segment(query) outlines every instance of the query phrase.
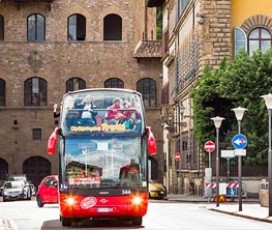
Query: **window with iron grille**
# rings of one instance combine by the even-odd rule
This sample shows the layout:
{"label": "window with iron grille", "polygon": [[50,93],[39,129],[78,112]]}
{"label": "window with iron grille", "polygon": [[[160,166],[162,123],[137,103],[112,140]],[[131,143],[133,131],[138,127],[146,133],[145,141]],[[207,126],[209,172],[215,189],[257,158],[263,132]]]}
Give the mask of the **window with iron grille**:
{"label": "window with iron grille", "polygon": [[0,40],[4,40],[4,18],[1,14],[0,17]]}
{"label": "window with iron grille", "polygon": [[36,14],[31,14],[27,19],[27,37],[28,41],[44,41],[45,39],[45,17],[42,15],[35,13]]}
{"label": "window with iron grille", "polygon": [[42,137],[42,132],[40,128],[34,128],[33,131],[33,140],[36,141],[41,141]]}
{"label": "window with iron grille", "polygon": [[77,77],[73,77],[66,81],[66,92],[78,90],[82,89],[86,89],[86,82],[82,79]]}
{"label": "window with iron grille", "polygon": [[116,78],[112,78],[107,80],[104,82],[104,87],[107,88],[124,88],[124,82],[120,79]]}
{"label": "window with iron grille", "polygon": [[140,80],[137,82],[137,91],[141,93],[142,95],[145,107],[150,108],[155,108],[156,106],[156,82],[153,80],[149,78],[145,78]]}
{"label": "window with iron grille", "polygon": [[46,106],[47,104],[47,82],[41,78],[37,77],[34,77],[27,79],[24,84],[24,105],[27,106]]}
{"label": "window with iron grille", "polygon": [[6,92],[5,86],[6,87],[5,81],[2,79],[0,79],[0,106],[5,106],[6,104],[6,100],[5,96]]}

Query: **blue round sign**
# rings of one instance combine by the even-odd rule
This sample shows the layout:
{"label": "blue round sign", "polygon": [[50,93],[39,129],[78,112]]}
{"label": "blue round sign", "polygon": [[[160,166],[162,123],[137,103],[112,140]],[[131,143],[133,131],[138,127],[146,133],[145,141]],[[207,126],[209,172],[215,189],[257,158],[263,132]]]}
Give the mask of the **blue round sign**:
{"label": "blue round sign", "polygon": [[247,145],[247,140],[246,136],[245,136],[242,134],[239,134],[235,135],[232,139],[232,144],[235,149],[244,149]]}

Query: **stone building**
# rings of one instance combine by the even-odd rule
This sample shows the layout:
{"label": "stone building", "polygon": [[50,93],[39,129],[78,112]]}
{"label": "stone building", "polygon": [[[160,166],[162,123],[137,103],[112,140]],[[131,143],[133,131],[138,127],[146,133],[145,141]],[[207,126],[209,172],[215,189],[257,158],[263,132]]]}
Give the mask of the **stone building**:
{"label": "stone building", "polygon": [[162,132],[159,120],[161,109],[161,78],[162,74],[161,61],[161,42],[156,40],[156,9],[147,7],[147,0],[116,0],[110,1],[102,0],[0,0],[0,7],[0,150],[0,179],[4,180],[6,174],[17,173],[25,173],[36,185],[44,175],[58,173],[58,155],[52,156],[48,155],[46,149],[48,137],[58,122],[53,116],[53,105],[60,102],[63,94],[69,91],[78,89],[104,87],[125,88],[133,89],[142,92],[146,109],[147,124],[151,126],[158,143],[158,154],[154,158],[150,158],[151,178],[161,181],[163,176]]}
{"label": "stone building", "polygon": [[[239,49],[244,48],[248,51],[249,55],[255,50],[259,48],[265,51],[271,47],[272,27],[271,1],[267,0],[256,1],[250,0],[149,0],[149,7],[163,7],[163,76],[162,89],[163,95],[168,95],[162,98],[162,114],[161,119],[164,124],[164,144],[163,148],[164,156],[167,162],[166,173],[164,179],[166,185],[170,192],[203,194],[204,186],[204,169],[208,166],[203,163],[203,150],[196,142],[193,131],[193,118],[192,101],[190,97],[190,89],[195,86],[196,79],[200,77],[205,66],[208,65],[215,70],[224,57],[230,59],[235,58],[235,55]],[[247,182],[253,182],[247,184],[247,190],[252,190],[252,192],[257,192],[260,179],[248,174]]]}

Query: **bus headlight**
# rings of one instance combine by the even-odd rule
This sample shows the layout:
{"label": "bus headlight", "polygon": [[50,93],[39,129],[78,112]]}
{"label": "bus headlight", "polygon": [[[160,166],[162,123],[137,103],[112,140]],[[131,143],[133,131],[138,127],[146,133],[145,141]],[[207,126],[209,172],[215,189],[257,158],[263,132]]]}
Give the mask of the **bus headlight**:
{"label": "bus headlight", "polygon": [[142,204],[143,200],[141,197],[135,196],[137,197],[133,197],[132,199],[132,203],[135,205],[139,205]]}
{"label": "bus headlight", "polygon": [[68,197],[65,201],[66,204],[70,206],[73,206],[76,202],[74,198],[72,197]]}

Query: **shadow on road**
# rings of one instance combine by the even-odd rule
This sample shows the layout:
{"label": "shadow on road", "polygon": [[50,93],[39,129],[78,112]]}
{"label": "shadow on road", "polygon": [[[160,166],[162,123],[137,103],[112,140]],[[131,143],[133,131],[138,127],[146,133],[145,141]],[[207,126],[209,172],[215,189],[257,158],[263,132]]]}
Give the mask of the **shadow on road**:
{"label": "shadow on road", "polygon": [[61,222],[58,220],[50,220],[44,222],[42,228],[41,226],[41,230],[64,229],[75,230],[80,228],[84,229],[85,228],[98,228],[119,229],[142,229],[145,227],[141,226],[132,226],[131,222],[130,221],[110,220],[86,220],[76,221],[72,222],[72,226],[67,228],[68,227],[62,227]]}

